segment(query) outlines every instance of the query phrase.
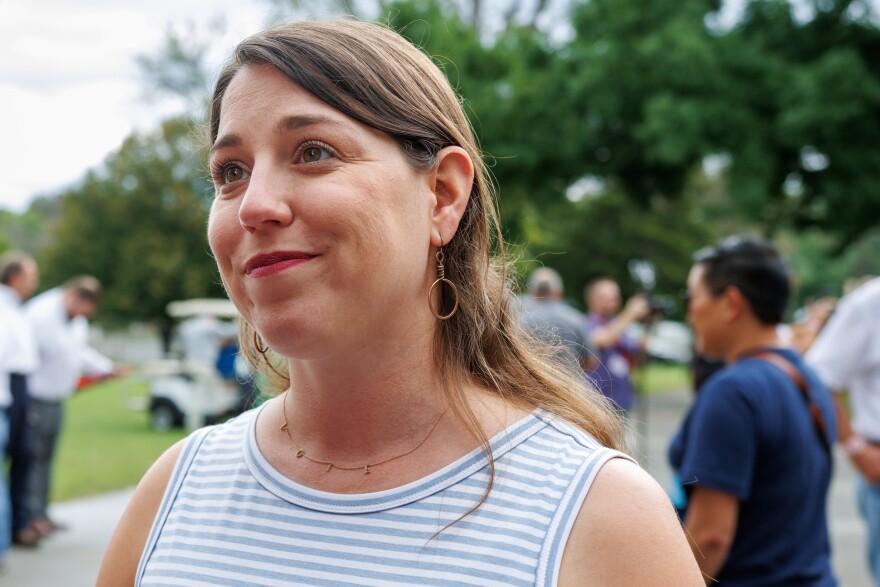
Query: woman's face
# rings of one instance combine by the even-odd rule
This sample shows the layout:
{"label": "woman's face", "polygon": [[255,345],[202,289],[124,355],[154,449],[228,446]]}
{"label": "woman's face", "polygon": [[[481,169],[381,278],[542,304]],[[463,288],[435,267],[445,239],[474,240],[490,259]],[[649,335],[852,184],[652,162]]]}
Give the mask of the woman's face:
{"label": "woman's face", "polygon": [[223,97],[217,138],[209,158],[216,192],[210,215],[209,240],[228,293],[244,317],[278,353],[293,358],[322,358],[377,342],[383,336],[413,328],[412,320],[430,316],[425,295],[431,279],[430,242],[432,193],[424,175],[412,168],[392,138],[350,118],[309,94],[271,66],[247,66],[236,74]]}

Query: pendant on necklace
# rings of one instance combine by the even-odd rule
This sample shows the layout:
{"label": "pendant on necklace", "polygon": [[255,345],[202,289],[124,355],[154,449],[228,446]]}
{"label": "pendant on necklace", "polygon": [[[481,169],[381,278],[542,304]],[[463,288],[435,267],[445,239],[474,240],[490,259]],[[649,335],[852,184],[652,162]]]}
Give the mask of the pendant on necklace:
{"label": "pendant on necklace", "polygon": [[371,473],[369,464],[368,464],[364,466],[364,474],[369,474]]}

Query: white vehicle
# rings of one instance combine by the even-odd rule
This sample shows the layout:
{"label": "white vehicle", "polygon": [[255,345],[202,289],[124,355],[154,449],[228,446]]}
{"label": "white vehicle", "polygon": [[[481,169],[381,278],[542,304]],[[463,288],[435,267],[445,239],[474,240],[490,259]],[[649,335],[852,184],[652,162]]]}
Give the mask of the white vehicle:
{"label": "white vehicle", "polygon": [[[196,356],[184,354],[178,359],[166,359],[145,364],[140,371],[149,383],[149,408],[151,425],[156,430],[166,430],[184,425],[192,430],[238,412],[241,405],[241,390],[236,381],[222,378],[217,369],[215,360],[210,359],[218,354],[209,351]],[[231,301],[224,299],[193,299],[170,303],[166,310],[171,317],[182,320],[203,317],[217,321],[235,319],[237,311]],[[228,329],[232,324],[226,321],[225,325]]]}
{"label": "white vehicle", "polygon": [[677,321],[662,320],[653,324],[649,332],[647,354],[652,358],[662,361],[684,364],[688,364],[692,358],[693,336],[687,325]]}
{"label": "white vehicle", "polygon": [[[693,336],[690,329],[685,323],[671,320],[659,320],[649,325],[646,353],[648,358],[657,361],[669,363],[688,364],[692,360],[693,352]],[[635,322],[628,327],[628,331],[634,339],[639,339],[645,333],[645,325]]]}

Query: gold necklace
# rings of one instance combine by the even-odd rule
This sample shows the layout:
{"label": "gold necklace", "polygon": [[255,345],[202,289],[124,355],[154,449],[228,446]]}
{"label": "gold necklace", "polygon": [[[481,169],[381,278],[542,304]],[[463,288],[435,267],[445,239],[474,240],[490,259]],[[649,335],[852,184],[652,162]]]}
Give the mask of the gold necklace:
{"label": "gold necklace", "polygon": [[286,412],[286,395],[282,402],[282,407],[283,425],[279,428],[286,433],[287,437],[291,444],[296,449],[295,458],[304,458],[316,464],[327,465],[327,472],[334,468],[342,470],[363,470],[364,474],[371,474],[371,467],[375,467],[408,455],[414,452],[422,446],[428,439],[434,431],[448,409],[448,404],[435,420],[429,430],[414,447],[405,452],[392,456],[380,461],[357,466],[350,466],[340,465],[330,461],[312,458],[307,454],[303,448],[299,447],[290,434]]}

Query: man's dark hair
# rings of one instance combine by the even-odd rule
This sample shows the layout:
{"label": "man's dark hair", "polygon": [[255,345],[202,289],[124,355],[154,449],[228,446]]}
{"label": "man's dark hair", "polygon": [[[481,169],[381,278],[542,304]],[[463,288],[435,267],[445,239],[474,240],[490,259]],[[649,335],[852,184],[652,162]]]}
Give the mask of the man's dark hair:
{"label": "man's dark hair", "polygon": [[24,270],[24,265],[33,259],[28,255],[19,251],[10,251],[0,256],[0,284],[9,285],[13,278]]}
{"label": "man's dark hair", "polygon": [[717,245],[702,249],[695,254],[694,261],[705,268],[703,279],[712,296],[720,296],[728,286],[733,286],[739,290],[748,302],[756,318],[764,324],[771,325],[781,323],[784,319],[787,304],[790,293],[790,278],[788,268],[779,253],[772,244],[765,240],[754,237],[733,236],[721,240]]}

